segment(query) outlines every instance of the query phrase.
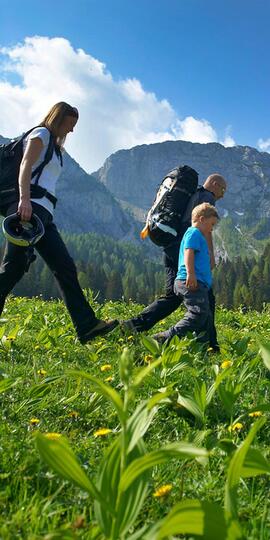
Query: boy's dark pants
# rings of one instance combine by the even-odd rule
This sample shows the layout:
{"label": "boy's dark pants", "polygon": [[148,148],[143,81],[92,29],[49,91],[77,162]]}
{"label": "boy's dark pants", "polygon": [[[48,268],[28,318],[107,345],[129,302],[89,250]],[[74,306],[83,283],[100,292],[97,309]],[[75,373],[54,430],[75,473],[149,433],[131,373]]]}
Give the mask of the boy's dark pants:
{"label": "boy's dark pants", "polygon": [[187,310],[183,318],[174,326],[169,329],[166,333],[170,339],[171,338],[176,335],[179,337],[183,337],[189,332],[194,332],[198,334],[205,331],[205,334],[200,341],[208,341],[208,331],[211,317],[211,313],[209,303],[209,298],[208,289],[206,285],[199,281],[198,282],[197,290],[192,291],[185,286],[185,281],[177,280],[175,281],[174,290],[176,295],[184,304]]}
{"label": "boy's dark pants", "polygon": [[[174,289],[174,281],[175,281],[178,269],[178,261],[180,244],[180,239],[164,249],[164,260],[166,276],[165,281],[165,295],[160,297],[142,311],[140,315],[139,315],[131,320],[139,332],[151,329],[157,322],[165,318],[176,310],[181,304],[183,300],[180,296],[176,296]],[[211,347],[218,347],[217,334],[214,322],[215,316],[215,297],[212,289],[208,289],[209,303],[211,314],[211,318],[208,331],[209,335],[209,343]]]}
{"label": "boy's dark pants", "polygon": [[[33,212],[38,215],[43,223],[45,230],[44,235],[39,242],[35,244],[35,249],[45,261],[55,277],[57,281],[61,294],[72,319],[75,328],[79,337],[83,335],[96,324],[96,318],[94,312],[86,300],[78,281],[76,267],[54,223],[53,223],[51,214],[39,204],[32,203]],[[28,269],[29,262],[28,258],[29,254],[29,249],[6,242],[5,250],[2,263],[0,269],[0,314],[2,313],[6,297]],[[16,203],[6,208],[1,208],[1,213],[6,216],[16,212],[18,204]]]}

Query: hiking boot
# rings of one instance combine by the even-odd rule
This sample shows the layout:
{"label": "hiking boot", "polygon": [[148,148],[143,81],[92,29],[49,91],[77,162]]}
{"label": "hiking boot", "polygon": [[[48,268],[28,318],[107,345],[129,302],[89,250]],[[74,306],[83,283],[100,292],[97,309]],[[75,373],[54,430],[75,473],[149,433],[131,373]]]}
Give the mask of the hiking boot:
{"label": "hiking boot", "polygon": [[119,323],[119,321],[117,320],[110,320],[108,321],[98,320],[95,326],[93,327],[84,334],[79,336],[79,340],[81,344],[85,344],[93,339],[98,336],[106,334],[113,330]]}
{"label": "hiking boot", "polygon": [[120,325],[121,329],[122,330],[126,333],[131,333],[135,334],[138,333],[138,330],[136,326],[133,322],[132,319],[131,319],[124,321],[120,321]]}
{"label": "hiking boot", "polygon": [[208,347],[207,352],[212,354],[216,354],[220,353],[220,348],[218,344],[212,344]]}
{"label": "hiking boot", "polygon": [[155,340],[160,344],[164,344],[167,340],[169,343],[169,336],[165,333],[167,332],[160,332],[151,336],[154,340]]}

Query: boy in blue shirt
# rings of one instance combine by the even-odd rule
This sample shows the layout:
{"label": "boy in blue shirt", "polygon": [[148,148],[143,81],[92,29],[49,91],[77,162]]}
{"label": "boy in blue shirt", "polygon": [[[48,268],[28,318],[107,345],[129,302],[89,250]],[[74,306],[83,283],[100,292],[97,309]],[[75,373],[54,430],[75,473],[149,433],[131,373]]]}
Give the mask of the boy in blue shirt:
{"label": "boy in blue shirt", "polygon": [[179,257],[178,270],[174,286],[174,292],[183,302],[187,310],[185,316],[174,326],[165,331],[154,335],[153,338],[162,343],[170,340],[175,334],[180,338],[184,336],[189,332],[194,332],[199,335],[202,331],[206,333],[206,340],[209,321],[211,314],[209,307],[209,300],[208,291],[212,283],[210,256],[206,238],[212,231],[219,218],[218,214],[214,206],[206,202],[195,207],[192,212],[192,226],[188,228],[181,242]]}

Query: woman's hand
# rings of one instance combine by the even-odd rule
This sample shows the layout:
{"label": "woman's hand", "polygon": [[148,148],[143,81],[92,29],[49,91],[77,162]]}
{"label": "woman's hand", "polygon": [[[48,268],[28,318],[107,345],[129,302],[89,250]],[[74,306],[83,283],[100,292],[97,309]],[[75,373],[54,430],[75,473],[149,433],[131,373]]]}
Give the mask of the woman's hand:
{"label": "woman's hand", "polygon": [[30,221],[32,213],[32,205],[30,199],[26,200],[20,199],[19,201],[17,213],[20,215],[22,221]]}

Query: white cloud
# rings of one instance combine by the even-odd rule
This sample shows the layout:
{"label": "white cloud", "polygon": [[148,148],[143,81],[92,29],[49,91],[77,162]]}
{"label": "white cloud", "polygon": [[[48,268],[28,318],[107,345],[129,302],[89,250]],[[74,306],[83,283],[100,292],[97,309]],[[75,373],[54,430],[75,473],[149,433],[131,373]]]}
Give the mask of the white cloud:
{"label": "white cloud", "polygon": [[270,152],[270,138],[265,140],[264,141],[261,137],[258,141],[257,145],[261,151],[268,152]]}
{"label": "white cloud", "polygon": [[[124,148],[128,148],[140,144],[180,139],[204,143],[218,141],[217,133],[207,120],[194,118],[189,116],[181,120],[170,104],[166,99],[158,100],[155,94],[144,90],[143,86],[137,79],[115,80],[104,64],[80,49],[74,50],[68,40],[62,38],[28,37],[22,44],[0,50],[2,57],[0,88],[1,126],[0,133],[5,136],[14,136],[38,123],[55,102],[64,100],[79,108],[80,119],[74,133],[67,138],[66,148],[87,171],[92,171],[101,166],[105,158],[115,151]],[[235,142],[229,137],[231,145]]]}
{"label": "white cloud", "polygon": [[226,128],[225,133],[225,137],[223,141],[221,141],[221,145],[222,144],[226,147],[231,147],[236,145],[235,141],[230,134],[231,132],[232,126],[230,125],[229,124]]}
{"label": "white cloud", "polygon": [[208,121],[203,119],[201,120],[196,119],[191,116],[187,116],[183,121],[177,120],[176,125],[172,129],[176,139],[181,139],[186,140],[192,142],[198,142],[202,143],[217,142],[218,138],[216,132]]}

